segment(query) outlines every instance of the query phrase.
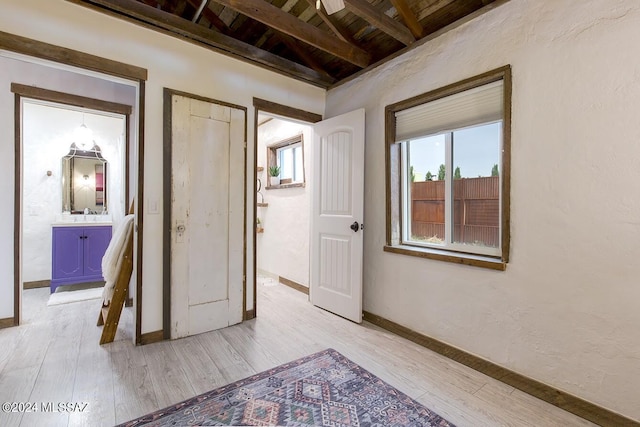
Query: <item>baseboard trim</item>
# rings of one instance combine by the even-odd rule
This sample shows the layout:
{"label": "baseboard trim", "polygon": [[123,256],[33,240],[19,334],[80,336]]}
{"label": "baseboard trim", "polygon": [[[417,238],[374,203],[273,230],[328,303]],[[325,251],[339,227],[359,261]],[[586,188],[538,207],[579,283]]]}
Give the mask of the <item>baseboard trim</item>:
{"label": "baseboard trim", "polygon": [[17,326],[15,323],[14,318],[12,317],[10,318],[8,318],[0,319],[0,329],[8,328],[10,327]]}
{"label": "baseboard trim", "polygon": [[308,287],[289,279],[279,276],[279,283],[280,283],[300,292],[305,293],[303,294],[309,295],[309,289]]}
{"label": "baseboard trim", "polygon": [[530,378],[493,363],[433,338],[421,334],[380,316],[364,311],[364,320],[460,363],[562,409],[599,425],[604,426],[631,426],[640,427],[640,423],[622,415]]}
{"label": "baseboard trim", "polygon": [[36,281],[24,282],[23,285],[23,290],[42,288],[50,287],[51,280],[39,280],[41,281]]}
{"label": "baseboard trim", "polygon": [[159,330],[157,331],[141,334],[139,344],[142,345],[146,345],[163,341],[164,339],[164,334],[163,330]]}
{"label": "baseboard trim", "polygon": [[246,310],[244,314],[244,321],[254,319],[256,316],[255,309],[250,309],[252,310]]}

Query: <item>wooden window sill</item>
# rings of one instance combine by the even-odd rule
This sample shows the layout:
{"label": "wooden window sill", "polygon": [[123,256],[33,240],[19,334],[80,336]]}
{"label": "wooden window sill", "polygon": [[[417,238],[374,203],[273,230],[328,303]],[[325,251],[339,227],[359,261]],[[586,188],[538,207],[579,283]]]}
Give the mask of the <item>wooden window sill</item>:
{"label": "wooden window sill", "polygon": [[384,251],[387,252],[424,258],[473,266],[502,271],[506,270],[507,263],[497,258],[487,256],[453,252],[429,248],[425,248],[406,245],[384,245]]}
{"label": "wooden window sill", "polygon": [[288,184],[270,185],[264,188],[267,190],[277,189],[294,188],[301,187],[305,187],[305,183],[292,183]]}

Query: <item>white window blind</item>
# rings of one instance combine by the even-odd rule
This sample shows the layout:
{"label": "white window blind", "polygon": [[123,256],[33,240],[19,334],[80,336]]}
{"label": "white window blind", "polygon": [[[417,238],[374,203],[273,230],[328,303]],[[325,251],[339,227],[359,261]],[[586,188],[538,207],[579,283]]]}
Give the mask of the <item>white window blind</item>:
{"label": "white window blind", "polygon": [[400,111],[396,112],[396,142],[400,142],[423,136],[432,135],[451,130],[502,119],[503,115],[503,80],[494,82],[445,97]]}

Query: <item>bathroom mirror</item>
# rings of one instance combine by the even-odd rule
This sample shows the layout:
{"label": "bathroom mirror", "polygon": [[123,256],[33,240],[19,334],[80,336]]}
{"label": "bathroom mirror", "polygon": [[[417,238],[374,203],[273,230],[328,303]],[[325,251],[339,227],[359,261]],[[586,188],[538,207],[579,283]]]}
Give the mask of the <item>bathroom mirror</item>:
{"label": "bathroom mirror", "polygon": [[84,214],[85,212],[99,214],[107,212],[107,161],[103,158],[99,145],[94,145],[91,150],[81,150],[73,142],[69,153],[62,158],[62,212],[69,212],[73,214]]}

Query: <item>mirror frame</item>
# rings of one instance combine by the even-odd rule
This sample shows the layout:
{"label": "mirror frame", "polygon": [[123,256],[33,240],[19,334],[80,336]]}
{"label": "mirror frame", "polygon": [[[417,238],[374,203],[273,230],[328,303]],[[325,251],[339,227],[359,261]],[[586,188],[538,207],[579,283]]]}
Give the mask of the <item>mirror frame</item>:
{"label": "mirror frame", "polygon": [[[75,192],[74,185],[74,175],[73,171],[75,159],[81,159],[94,160],[103,164],[103,168],[103,211],[108,211],[107,196],[107,169],[108,161],[102,155],[100,147],[94,143],[93,147],[89,150],[82,150],[78,148],[75,142],[71,144],[69,153],[62,158],[62,212],[65,213],[65,202],[68,202],[68,205],[70,214],[81,214],[84,209],[75,209],[74,204],[74,196]],[[66,172],[65,161],[69,161],[71,172],[68,177],[67,181],[65,181]]]}

